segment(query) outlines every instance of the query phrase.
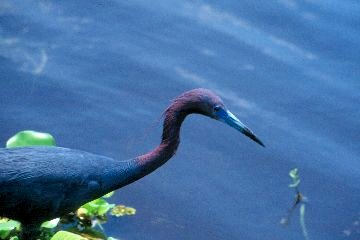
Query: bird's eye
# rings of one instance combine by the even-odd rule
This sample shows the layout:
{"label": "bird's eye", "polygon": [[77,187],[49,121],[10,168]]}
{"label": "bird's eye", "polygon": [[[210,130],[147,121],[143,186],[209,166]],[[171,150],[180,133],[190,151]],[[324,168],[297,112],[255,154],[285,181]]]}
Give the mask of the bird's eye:
{"label": "bird's eye", "polygon": [[221,108],[220,106],[215,106],[214,108],[214,112],[218,112]]}

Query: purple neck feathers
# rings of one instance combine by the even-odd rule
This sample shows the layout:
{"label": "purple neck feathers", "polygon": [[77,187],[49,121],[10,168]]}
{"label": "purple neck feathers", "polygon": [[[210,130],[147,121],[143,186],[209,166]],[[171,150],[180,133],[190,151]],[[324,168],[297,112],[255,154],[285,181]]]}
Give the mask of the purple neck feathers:
{"label": "purple neck feathers", "polygon": [[162,138],[160,145],[153,150],[147,153],[136,158],[139,165],[142,169],[144,176],[155,170],[166,162],[175,154],[177,149],[180,142],[180,131],[181,125],[187,115],[191,113],[191,109],[188,104],[181,99],[174,101],[167,109],[164,114],[164,118]]}
{"label": "purple neck feathers", "polygon": [[162,165],[166,162],[175,154],[177,149],[180,142],[180,131],[181,125],[188,114],[195,113],[204,114],[203,109],[202,111],[203,106],[202,102],[203,102],[202,94],[203,89],[198,89],[191,91],[187,92],[175,99],[172,103],[166,110],[164,114],[164,120],[162,138],[160,145],[153,150],[146,154],[140,156],[136,158],[136,160],[141,170],[141,175],[144,176],[150,173]]}
{"label": "purple neck feathers", "polygon": [[126,185],[139,179],[147,175],[164,164],[175,154],[180,142],[180,131],[181,125],[188,114],[195,113],[206,115],[210,111],[209,106],[212,110],[212,105],[207,105],[203,103],[207,101],[213,96],[207,89],[195,89],[185,93],[174,100],[164,113],[164,118],[162,138],[161,143],[156,148],[149,152],[133,159],[128,162],[128,168],[125,175],[123,169],[119,170],[115,170],[117,173],[113,175],[122,180],[114,185],[109,184],[110,191]]}

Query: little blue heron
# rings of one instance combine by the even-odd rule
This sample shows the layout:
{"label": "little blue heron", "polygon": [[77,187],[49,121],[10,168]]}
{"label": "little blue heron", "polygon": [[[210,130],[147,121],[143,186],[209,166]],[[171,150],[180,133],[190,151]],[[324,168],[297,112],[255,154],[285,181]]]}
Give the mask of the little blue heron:
{"label": "little blue heron", "polygon": [[163,130],[161,143],[153,150],[145,154],[126,161],[122,161],[77,150],[59,147],[20,147],[8,149],[0,148],[0,216],[5,216],[20,221],[23,225],[27,240],[32,239],[31,229],[44,221],[68,214],[87,202],[100,197],[109,192],[118,189],[135,181],[149,174],[169,160],[175,153],[179,144],[180,127],[186,116],[193,113],[204,115],[223,122],[239,131],[259,144],[264,146],[262,142],[235,116],[227,109],[220,98],[208,89],[194,89],[184,93],[175,99],[165,111],[164,116]]}

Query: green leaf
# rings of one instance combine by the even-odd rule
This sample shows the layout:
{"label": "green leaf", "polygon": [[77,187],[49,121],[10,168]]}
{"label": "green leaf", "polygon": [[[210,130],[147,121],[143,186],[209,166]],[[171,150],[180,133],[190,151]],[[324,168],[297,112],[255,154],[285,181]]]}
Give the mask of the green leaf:
{"label": "green leaf", "polygon": [[7,220],[1,219],[0,228],[0,237],[1,239],[5,239],[9,236],[12,231],[16,229],[19,230],[20,228],[20,223],[16,221],[12,220]]}
{"label": "green leaf", "polygon": [[89,240],[95,240],[106,239],[106,237],[104,233],[96,229],[92,228],[86,228],[81,230],[76,227],[72,227],[74,228],[67,229],[68,231],[81,236]]}
{"label": "green leaf", "polygon": [[60,231],[56,233],[51,239],[52,240],[66,240],[64,239],[69,240],[87,240],[87,239],[79,235],[65,231]]}
{"label": "green leaf", "polygon": [[15,229],[19,229],[20,227],[20,223],[14,220],[10,220],[5,222],[0,223],[0,231],[6,230],[10,231]]}
{"label": "green leaf", "polygon": [[0,230],[0,239],[5,239],[10,235],[11,231],[7,230]]}
{"label": "green leaf", "polygon": [[87,210],[89,215],[95,216],[98,215],[102,215],[106,214],[109,210],[115,206],[114,204],[110,204],[105,200],[101,198],[97,199],[96,199],[88,203],[87,203],[81,207]]}
{"label": "green leaf", "polygon": [[113,196],[114,195],[114,191],[111,192],[103,196],[103,198],[109,198]]}
{"label": "green leaf", "polygon": [[60,221],[60,218],[57,218],[49,221],[45,221],[47,222],[42,223],[41,228],[46,228],[51,229],[56,227]]}
{"label": "green leaf", "polygon": [[30,130],[25,130],[27,131],[23,131],[19,132],[13,136],[7,141],[6,146],[8,148],[18,147],[25,146],[33,146],[37,145],[42,146],[55,146],[55,139],[51,135],[47,133],[43,133]]}
{"label": "green leaf", "polygon": [[115,206],[115,204],[108,204],[104,205],[101,205],[99,208],[97,213],[98,215],[102,215],[106,214],[109,210]]}
{"label": "green leaf", "polygon": [[18,240],[20,239],[16,236],[14,236],[9,239],[11,240]]}

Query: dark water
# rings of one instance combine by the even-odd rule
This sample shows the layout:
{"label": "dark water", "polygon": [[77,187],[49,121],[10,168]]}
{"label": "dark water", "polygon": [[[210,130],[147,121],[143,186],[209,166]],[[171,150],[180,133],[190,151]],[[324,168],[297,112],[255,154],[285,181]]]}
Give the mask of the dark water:
{"label": "dark water", "polygon": [[149,150],[158,143],[161,129],[156,122],[169,101],[183,91],[200,86],[213,89],[219,93],[232,111],[238,115],[268,146],[265,150],[224,125],[200,116],[190,116],[182,130],[182,143],[176,156],[164,166],[149,176],[118,191],[114,200],[137,208],[137,216],[110,220],[105,229],[109,235],[125,239],[303,239],[297,214],[286,229],[278,223],[293,201],[293,191],[287,187],[289,181],[288,170],[299,167],[302,180],[301,190],[308,198],[306,219],[310,240],[360,239],[358,218],[360,213],[360,129],[360,67],[360,3],[356,1],[325,0],[231,1],[137,1],[25,1],[1,0],[0,5],[0,119],[1,125],[0,142],[4,142],[18,130],[29,129],[50,132],[56,137],[58,145],[85,150],[121,159],[126,159]]}

